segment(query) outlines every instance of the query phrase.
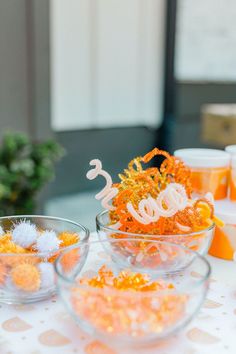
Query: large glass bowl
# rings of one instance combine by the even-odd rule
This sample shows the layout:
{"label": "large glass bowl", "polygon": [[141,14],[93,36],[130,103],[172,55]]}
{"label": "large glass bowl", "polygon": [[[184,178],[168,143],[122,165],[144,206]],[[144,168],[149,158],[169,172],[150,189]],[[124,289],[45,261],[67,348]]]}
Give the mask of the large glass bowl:
{"label": "large glass bowl", "polygon": [[[123,255],[124,240],[114,240],[95,241],[81,244],[77,247],[72,247],[61,254],[54,264],[57,273],[59,294],[70,313],[78,323],[80,327],[91,335],[100,339],[109,344],[122,345],[145,345],[171,335],[185,327],[196,315],[206,296],[209,281],[210,271],[209,263],[200,255],[180,245],[151,240],[146,240],[142,251],[135,255],[131,250],[136,248],[136,243],[144,240],[132,239],[126,239],[127,247],[127,252]],[[103,273],[109,275],[111,270],[116,277],[121,272],[133,272],[149,277],[151,282],[156,281],[172,284],[168,289],[154,290],[149,288],[144,291],[138,291],[105,287],[91,287],[86,283],[99,274],[98,279],[102,280],[101,269]],[[88,257],[83,257],[83,253],[87,253],[89,247]]]}
{"label": "large glass bowl", "polygon": [[166,235],[154,234],[156,235],[148,234],[138,234],[120,231],[112,227],[108,210],[104,211],[96,216],[96,226],[99,237],[102,240],[106,239],[135,238],[141,238],[150,239],[167,242],[179,244],[189,248],[203,255],[207,254],[209,248],[213,237],[215,225],[214,223],[206,229],[196,232],[181,234],[170,235]]}
{"label": "large glass bowl", "polygon": [[[56,288],[55,283],[55,275],[53,265],[54,261],[62,251],[66,249],[66,247],[54,251],[45,253],[0,253],[0,302],[12,304],[29,303],[41,300],[48,298],[55,293]],[[75,233],[78,234],[80,243],[86,242],[89,237],[89,232],[85,227],[78,223],[68,220],[60,218],[45,216],[28,216],[23,215],[21,216],[0,217],[0,226],[5,232],[9,231],[17,224],[21,221],[27,221],[35,224],[38,230],[52,230],[57,234],[63,232]],[[84,252],[84,257],[86,257],[86,253]]]}

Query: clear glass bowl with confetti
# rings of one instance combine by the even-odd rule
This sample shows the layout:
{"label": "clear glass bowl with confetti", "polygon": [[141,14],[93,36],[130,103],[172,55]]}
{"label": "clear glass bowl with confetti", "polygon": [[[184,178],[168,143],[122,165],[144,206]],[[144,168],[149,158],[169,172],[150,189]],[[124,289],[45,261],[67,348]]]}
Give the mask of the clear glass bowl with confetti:
{"label": "clear glass bowl with confetti", "polygon": [[[122,345],[145,345],[171,335],[184,328],[198,312],[205,298],[208,287],[210,272],[210,267],[207,261],[199,254],[189,249],[179,245],[152,240],[145,240],[145,247],[136,256],[133,251],[136,247],[137,239],[93,241],[89,243],[89,252],[85,262],[81,258],[83,251],[87,253],[87,247],[85,243],[78,247],[72,247],[61,254],[54,263],[57,274],[59,293],[68,310],[83,330],[109,344]],[[127,250],[126,256],[120,251],[126,242]],[[109,247],[112,253],[103,251]],[[114,258],[120,258],[120,262],[114,262]],[[150,253],[154,260],[150,263]],[[131,258],[128,265],[126,257]]]}
{"label": "clear glass bowl with confetti", "polygon": [[162,234],[148,234],[132,233],[119,230],[113,227],[109,211],[104,211],[97,215],[96,220],[96,226],[99,237],[102,240],[108,240],[130,238],[135,238],[150,239],[167,242],[173,243],[180,244],[191,249],[191,250],[196,251],[202,255],[205,255],[208,251],[214,234],[215,224],[213,223],[205,229],[198,231],[188,233],[178,234]]}
{"label": "clear glass bowl with confetti", "polygon": [[[0,218],[0,302],[9,303],[28,303],[43,300],[51,296],[56,290],[53,264],[55,260],[62,251],[73,245],[87,241],[89,237],[89,231],[81,224],[60,218],[44,216],[10,216]],[[86,252],[84,252],[81,261],[86,258]]]}

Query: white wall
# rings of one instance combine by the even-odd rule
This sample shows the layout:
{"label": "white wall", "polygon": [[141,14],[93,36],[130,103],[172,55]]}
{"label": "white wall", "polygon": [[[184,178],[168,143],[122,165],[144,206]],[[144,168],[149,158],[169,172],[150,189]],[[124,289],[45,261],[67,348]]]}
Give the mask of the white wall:
{"label": "white wall", "polygon": [[164,52],[165,0],[51,0],[51,88],[52,110],[52,126],[55,131],[87,128],[144,125],[157,127],[160,123],[162,118]]}
{"label": "white wall", "polygon": [[176,61],[175,65],[176,77],[179,81],[205,81],[220,82],[224,81],[229,82],[236,82],[236,0],[178,0],[177,23],[176,54]]}
{"label": "white wall", "polygon": [[6,130],[13,130],[22,131],[30,134],[31,132],[29,121],[29,110],[28,91],[29,77],[27,69],[28,60],[27,55],[26,11],[26,5],[24,0],[15,0],[11,1],[0,1],[0,138]]}

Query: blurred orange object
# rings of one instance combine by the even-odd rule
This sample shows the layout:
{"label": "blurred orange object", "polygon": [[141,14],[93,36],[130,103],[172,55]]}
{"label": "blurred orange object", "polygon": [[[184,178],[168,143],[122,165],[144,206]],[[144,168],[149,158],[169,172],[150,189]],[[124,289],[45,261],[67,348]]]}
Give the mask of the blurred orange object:
{"label": "blurred orange object", "polygon": [[209,250],[209,254],[216,257],[228,260],[236,260],[236,207],[234,203],[232,203],[228,200],[223,200],[225,201],[220,201],[216,202],[216,215],[225,223],[222,227],[218,225],[215,229],[215,234],[211,245]]}
{"label": "blurred orange object", "polygon": [[[188,295],[178,293],[173,284],[161,279],[152,282],[150,275],[123,270],[116,276],[106,266],[102,266],[95,277],[91,278],[83,277],[78,282],[71,290],[71,300],[73,309],[78,316],[84,318],[98,330],[103,333],[120,335],[125,333],[136,337],[144,335],[148,332],[160,333],[170,326],[174,324],[184,316]],[[135,293],[143,295],[137,297]]]}
{"label": "blurred orange object", "polygon": [[64,272],[66,272],[66,273],[71,271],[79,260],[80,259],[80,255],[78,249],[76,248],[74,249],[72,249],[64,254],[63,255],[61,259],[61,264],[63,268]]}
{"label": "blurred orange object", "polygon": [[58,234],[59,241],[60,239],[61,241],[60,247],[67,247],[77,243],[79,240],[80,239],[78,234],[76,232],[72,232],[64,231]]}
{"label": "blurred orange object", "polygon": [[230,200],[234,202],[236,201],[236,176],[233,175],[233,171],[231,171],[230,176]]}
{"label": "blurred orange object", "polygon": [[6,275],[7,275],[7,266],[3,263],[0,262],[0,285],[4,284]]}
{"label": "blurred orange object", "polygon": [[230,153],[231,157],[231,161],[230,178],[230,190],[229,197],[231,201],[235,202],[236,200],[236,145],[230,145],[226,147],[225,150]]}
{"label": "blurred orange object", "polygon": [[234,251],[231,245],[227,235],[223,230],[222,228],[216,227],[215,232],[215,234],[211,245],[209,250],[209,254],[216,257],[221,258],[228,260],[233,260],[234,255]]}
{"label": "blurred orange object", "polygon": [[28,263],[24,263],[26,264],[21,264],[13,268],[11,272],[11,279],[13,283],[18,289],[30,292],[39,290],[40,286],[40,275],[39,270],[35,266]]}
{"label": "blurred orange object", "polygon": [[223,199],[227,197],[227,193],[229,180],[229,175],[230,153],[219,150],[211,149],[197,149],[184,149],[176,150],[174,154],[181,159],[190,168],[191,172],[191,180],[193,192],[199,195],[203,195],[208,192],[212,193],[215,200],[219,200]]}
{"label": "blurred orange object", "polygon": [[206,191],[212,193],[215,200],[218,200],[226,198],[227,194],[229,174],[229,167],[224,167],[222,168],[205,168],[197,169],[191,168],[191,179],[192,187],[194,192],[200,195],[205,195]]}

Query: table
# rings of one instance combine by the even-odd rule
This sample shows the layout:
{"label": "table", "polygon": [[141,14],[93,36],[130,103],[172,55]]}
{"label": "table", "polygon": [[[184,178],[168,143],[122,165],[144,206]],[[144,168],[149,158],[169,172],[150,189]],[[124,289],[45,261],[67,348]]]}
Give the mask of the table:
{"label": "table", "polygon": [[168,340],[163,341],[149,348],[121,349],[115,349],[97,340],[82,332],[74,321],[67,313],[62,303],[56,297],[51,300],[31,305],[0,305],[0,354],[68,354],[72,353],[83,354],[152,354],[156,353],[165,354],[236,354],[236,263],[221,260],[208,256],[207,257],[212,266],[213,270],[208,297],[202,309],[196,319],[181,333]]}

